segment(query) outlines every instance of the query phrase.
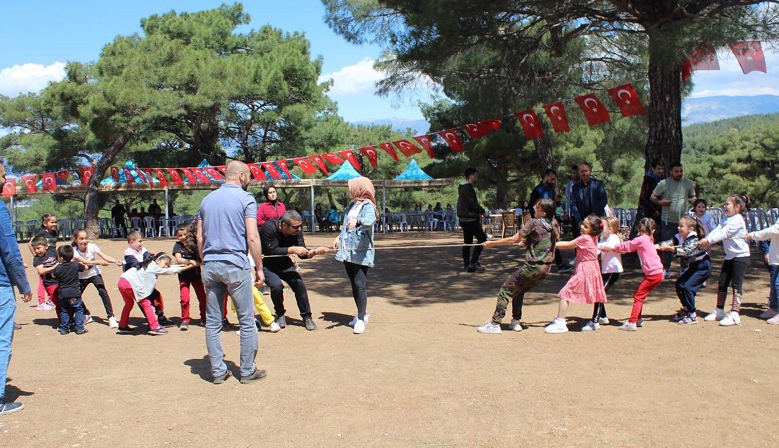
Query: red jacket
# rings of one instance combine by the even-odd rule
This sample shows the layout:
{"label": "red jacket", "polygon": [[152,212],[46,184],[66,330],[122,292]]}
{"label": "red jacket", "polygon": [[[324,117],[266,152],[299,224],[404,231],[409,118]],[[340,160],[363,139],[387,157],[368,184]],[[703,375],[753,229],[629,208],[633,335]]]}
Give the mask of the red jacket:
{"label": "red jacket", "polygon": [[265,202],[259,205],[257,211],[257,224],[259,229],[267,220],[281,218],[286,211],[285,205],[281,202],[277,200],[275,206],[268,201]]}

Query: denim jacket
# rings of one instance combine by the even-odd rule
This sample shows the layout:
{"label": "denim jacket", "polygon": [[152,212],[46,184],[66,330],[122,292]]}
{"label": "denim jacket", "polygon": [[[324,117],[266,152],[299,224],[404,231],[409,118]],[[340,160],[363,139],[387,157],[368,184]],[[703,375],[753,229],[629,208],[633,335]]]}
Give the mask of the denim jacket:
{"label": "denim jacket", "polygon": [[[344,220],[339,238],[339,243],[338,250],[335,257],[336,260],[371,267],[374,265],[374,224],[376,221],[376,209],[370,201],[363,201],[358,205],[352,203],[347,209],[344,215]],[[353,230],[349,231],[346,224],[348,215],[351,209],[356,206],[361,207],[358,217],[360,225]]]}
{"label": "denim jacket", "polygon": [[16,286],[21,294],[30,292],[31,290],[26,277],[21,255],[19,250],[11,220],[9,211],[4,203],[0,201],[0,287],[11,287]]}

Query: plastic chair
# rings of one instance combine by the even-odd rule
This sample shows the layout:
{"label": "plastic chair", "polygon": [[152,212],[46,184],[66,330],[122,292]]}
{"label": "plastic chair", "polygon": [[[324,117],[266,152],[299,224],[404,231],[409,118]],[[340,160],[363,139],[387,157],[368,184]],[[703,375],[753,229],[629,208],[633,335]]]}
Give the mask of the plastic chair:
{"label": "plastic chair", "polygon": [[65,240],[69,239],[72,235],[72,228],[71,219],[60,219],[58,222],[58,227],[61,239]]}
{"label": "plastic chair", "polygon": [[436,229],[438,225],[439,221],[436,217],[432,211],[426,211],[425,214],[426,228],[431,231]]}
{"label": "plastic chair", "polygon": [[159,225],[157,231],[157,236],[162,238],[163,234],[167,237],[171,236],[170,226],[171,228],[171,220],[164,217],[159,217]]}
{"label": "plastic chair", "polygon": [[138,232],[142,232],[142,226],[141,222],[142,222],[140,217],[133,217],[131,218],[130,219],[130,231],[137,230]]}
{"label": "plastic chair", "polygon": [[147,216],[143,220],[144,237],[155,237],[156,231],[156,225],[155,220],[153,216]]}
{"label": "plastic chair", "polygon": [[457,218],[456,214],[454,210],[447,210],[443,222],[443,226],[444,230],[447,230],[447,226],[449,230],[454,230],[457,226]]}

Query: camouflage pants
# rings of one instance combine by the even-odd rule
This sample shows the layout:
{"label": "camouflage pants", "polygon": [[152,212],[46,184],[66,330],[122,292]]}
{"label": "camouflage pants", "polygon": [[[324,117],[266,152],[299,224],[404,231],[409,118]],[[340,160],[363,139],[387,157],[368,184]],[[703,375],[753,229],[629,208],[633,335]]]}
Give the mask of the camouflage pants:
{"label": "camouflage pants", "polygon": [[524,294],[532,289],[540,283],[547,276],[551,269],[551,265],[537,265],[523,264],[520,268],[510,276],[502,286],[498,295],[496,307],[492,320],[496,324],[501,323],[506,314],[508,304],[512,303],[512,316],[515,321],[521,319]]}

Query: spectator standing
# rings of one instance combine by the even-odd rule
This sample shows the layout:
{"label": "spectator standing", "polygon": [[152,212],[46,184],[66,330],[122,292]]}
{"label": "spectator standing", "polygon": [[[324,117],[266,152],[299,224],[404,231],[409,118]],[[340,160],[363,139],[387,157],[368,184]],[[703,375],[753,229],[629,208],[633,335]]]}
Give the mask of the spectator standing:
{"label": "spectator standing", "polygon": [[[650,199],[653,204],[662,207],[661,218],[661,241],[674,239],[681,217],[686,215],[689,208],[696,198],[695,188],[693,182],[683,176],[683,167],[681,163],[672,163],[669,170],[669,177],[659,182],[652,193]],[[663,273],[665,279],[670,278],[670,267],[673,256],[671,252],[662,252]]]}
{"label": "spectator standing", "polygon": [[584,218],[592,214],[601,217],[606,215],[605,210],[608,200],[603,181],[591,177],[591,164],[587,162],[583,162],[579,164],[579,181],[573,185],[571,194],[574,207],[572,211],[572,230],[575,237],[580,236],[580,224]]}
{"label": "spectator standing", "polygon": [[126,211],[125,207],[121,205],[117,198],[114,205],[111,210],[111,216],[116,228],[121,228],[123,231],[123,236],[126,236],[128,232],[125,216],[126,215]]}
{"label": "spectator standing", "polygon": [[660,221],[662,208],[651,201],[651,195],[658,184],[663,178],[665,167],[663,163],[659,162],[654,162],[650,164],[650,168],[646,173],[643,179],[639,197],[639,212],[635,220],[636,226],[642,217],[650,218],[655,222],[656,228],[660,228]]}
{"label": "spectator standing", "polygon": [[[4,202],[0,201],[0,416],[6,415],[23,410],[23,403],[5,402],[5,390],[8,366],[10,361],[16,309],[16,298],[13,290],[14,286],[18,289],[24,302],[30,302],[32,298],[32,291],[25,274],[24,267],[12,224],[10,214]],[[5,166],[0,162],[0,184],[5,184]]]}
{"label": "spectator standing", "polygon": [[[479,262],[479,258],[483,248],[481,244],[485,242],[487,238],[481,225],[481,216],[487,217],[490,215],[479,205],[474,186],[478,179],[478,174],[476,169],[469,167],[464,172],[465,181],[461,183],[458,190],[457,215],[463,232],[464,240],[464,245],[462,249],[462,253],[465,270],[468,272],[483,272],[484,269]],[[475,236],[479,245],[475,247],[472,254],[470,246],[473,242]]]}
{"label": "spectator standing", "polygon": [[240,361],[241,383],[250,383],[266,377],[265,370],[256,369],[255,358],[258,350],[257,329],[255,325],[251,269],[247,253],[251,254],[256,270],[256,286],[264,284],[263,264],[257,225],[257,210],[255,198],[246,191],[250,178],[250,170],[245,163],[234,161],[227,166],[225,182],[215,191],[206,196],[201,203],[197,227],[198,248],[203,262],[201,269],[203,282],[206,290],[206,342],[214,384],[222,384],[231,374],[224,361],[224,351],[221,340],[222,320],[225,305],[224,298],[228,292],[233,301],[240,322]]}
{"label": "spectator standing", "polygon": [[264,223],[268,220],[281,218],[287,210],[285,204],[278,200],[278,193],[273,185],[269,185],[263,188],[266,201],[259,205],[257,211],[257,227],[261,228]]}

